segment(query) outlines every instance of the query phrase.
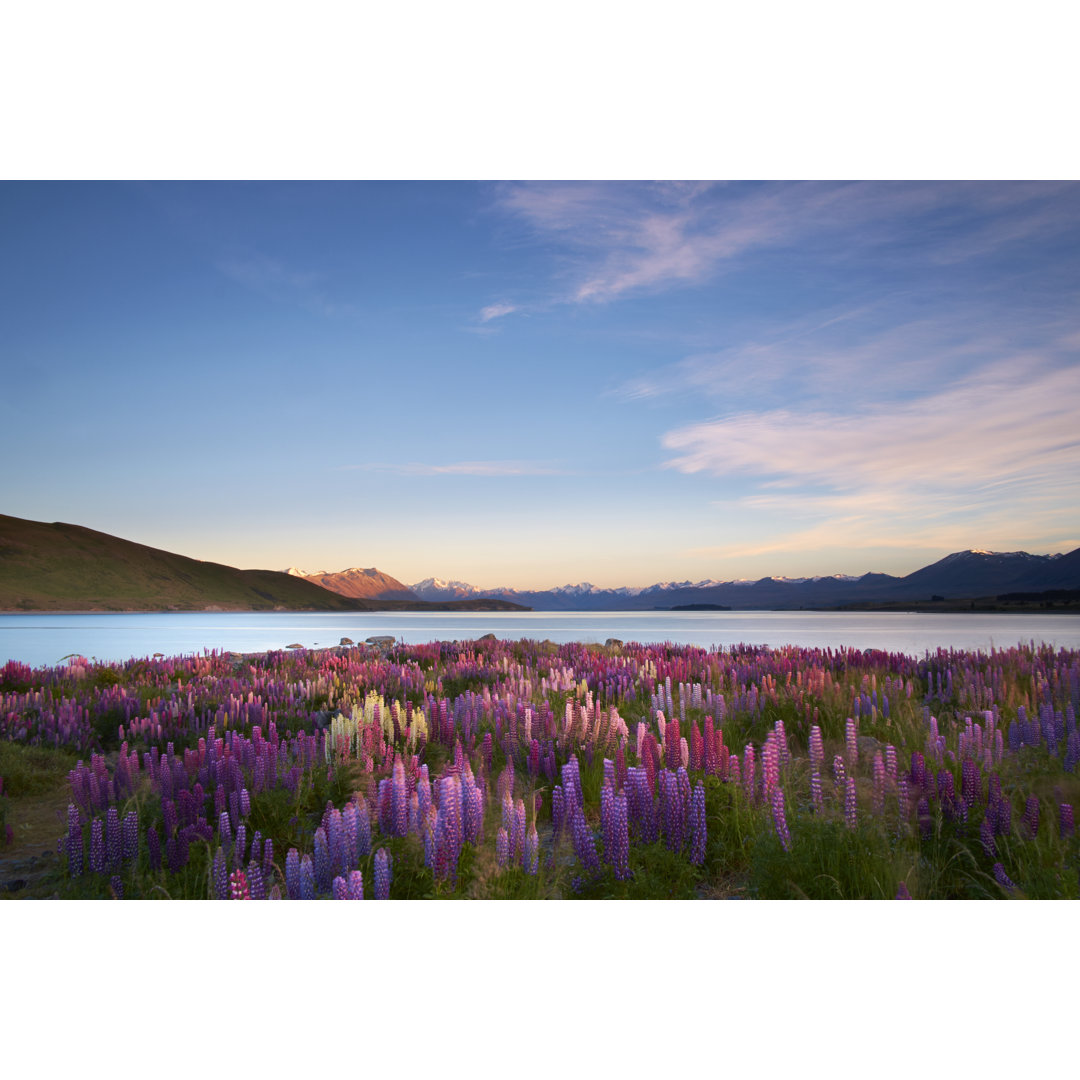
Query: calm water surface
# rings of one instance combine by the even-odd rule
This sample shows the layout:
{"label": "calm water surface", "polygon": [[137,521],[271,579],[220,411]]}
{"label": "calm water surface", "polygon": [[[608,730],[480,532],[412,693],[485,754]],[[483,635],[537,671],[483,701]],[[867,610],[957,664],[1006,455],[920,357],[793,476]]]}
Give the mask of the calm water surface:
{"label": "calm water surface", "polygon": [[941,648],[990,650],[1032,641],[1067,648],[1080,648],[1080,615],[1015,615],[813,612],[644,612],[604,613],[529,612],[525,613],[178,613],[45,615],[39,614],[0,615],[0,664],[12,658],[34,666],[53,665],[70,653],[112,662],[159,653],[170,655],[200,653],[210,649],[251,652],[279,649],[293,642],[309,647],[336,646],[343,636],[359,642],[372,635],[390,635],[411,645],[436,640],[474,639],[490,632],[501,638],[601,642],[610,637],[639,642],[669,642],[721,648],[741,643],[831,648],[848,647],[901,652],[916,656]]}

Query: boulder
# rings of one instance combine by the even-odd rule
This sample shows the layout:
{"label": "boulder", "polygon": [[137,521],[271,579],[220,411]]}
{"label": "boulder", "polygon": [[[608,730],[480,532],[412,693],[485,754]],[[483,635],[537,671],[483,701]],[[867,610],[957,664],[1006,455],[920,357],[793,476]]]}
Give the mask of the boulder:
{"label": "boulder", "polygon": [[612,637],[605,640],[605,647],[612,648],[621,648],[623,644],[623,641]]}
{"label": "boulder", "polygon": [[339,643],[339,647],[350,646],[354,645],[356,643],[350,638],[346,637],[342,637]]}
{"label": "boulder", "polygon": [[397,640],[392,636],[387,635],[377,636],[368,637],[364,643],[380,649],[387,649],[393,647]]}

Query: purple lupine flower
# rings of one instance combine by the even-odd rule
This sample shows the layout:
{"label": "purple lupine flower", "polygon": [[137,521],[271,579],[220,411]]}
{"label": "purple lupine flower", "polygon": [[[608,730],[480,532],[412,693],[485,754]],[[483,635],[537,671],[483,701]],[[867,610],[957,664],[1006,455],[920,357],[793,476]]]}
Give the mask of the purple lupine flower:
{"label": "purple lupine flower", "polygon": [[212,883],[214,891],[214,898],[218,900],[224,900],[229,898],[229,880],[225,854],[220,845],[215,854],[212,865]]}
{"label": "purple lupine flower", "polygon": [[399,757],[394,764],[391,788],[391,820],[392,834],[401,837],[407,835],[408,829],[408,804],[407,787],[403,763]]}
{"label": "purple lupine flower", "polygon": [[68,809],[68,834],[66,845],[70,876],[75,877],[80,877],[83,871],[83,832],[78,809],[73,802]]}
{"label": "purple lupine flower", "polygon": [[994,837],[994,832],[991,822],[988,817],[984,817],[980,827],[980,840],[987,856],[991,858],[996,857],[997,853]]}
{"label": "purple lupine flower", "polygon": [[370,813],[367,802],[362,795],[358,795],[354,798],[357,811],[357,852],[358,858],[365,858],[371,853],[371,824]]}
{"label": "purple lupine flower", "polygon": [[267,899],[265,879],[262,868],[259,862],[254,857],[249,863],[246,871],[250,894],[250,898],[254,900],[263,900]]}
{"label": "purple lupine flower", "polygon": [[251,812],[250,798],[250,794],[244,786],[239,793],[239,803],[240,815],[245,818],[249,817]]}
{"label": "purple lupine flower", "polygon": [[363,900],[363,878],[361,870],[351,870],[348,875],[347,880],[347,898],[353,900]]}
{"label": "purple lupine flower", "polygon": [[845,823],[848,828],[854,830],[857,824],[856,782],[854,777],[847,777],[845,783],[845,798],[844,807]]}
{"label": "purple lupine flower", "polygon": [[149,866],[152,872],[157,872],[161,870],[162,864],[162,856],[159,836],[157,830],[154,826],[149,826],[147,832],[147,849]]}
{"label": "purple lupine flower", "polygon": [[332,896],[334,900],[344,900],[349,898],[347,894],[347,887],[345,879],[341,875],[334,877],[332,884]]}
{"label": "purple lupine flower", "polygon": [[374,891],[374,899],[379,900],[388,900],[390,896],[390,889],[392,881],[392,858],[385,847],[378,850],[375,857],[374,872],[375,876]]}
{"label": "purple lupine flower", "polygon": [[317,890],[322,893],[331,889],[332,877],[329,848],[325,829],[320,825],[316,830],[314,838],[314,852],[313,869]]}
{"label": "purple lupine flower", "polygon": [[777,787],[772,793],[770,798],[775,829],[784,852],[791,852],[791,838],[785,816],[784,797],[783,789]]}
{"label": "purple lupine flower", "polygon": [[519,798],[515,803],[512,827],[510,835],[510,848],[511,860],[516,864],[520,864],[523,858],[526,828],[526,811],[523,798]]}
{"label": "purple lupine flower", "polygon": [[166,861],[170,872],[176,874],[187,864],[189,855],[188,839],[184,835],[168,836],[165,847]]}
{"label": "purple lupine flower", "polygon": [[[523,859],[523,867],[526,874],[534,875],[538,872],[539,856],[539,840],[534,819],[530,824],[525,840]],[[625,812],[625,796],[620,796],[623,798]]]}
{"label": "purple lupine flower", "polygon": [[811,764],[814,771],[818,771],[823,767],[824,761],[824,750],[822,736],[820,726],[816,725],[811,726],[809,740],[809,751]]}
{"label": "purple lupine flower", "polygon": [[694,865],[702,865],[705,859],[707,840],[707,831],[705,789],[701,781],[696,784],[691,797],[689,811],[690,855],[690,862]]}
{"label": "purple lupine flower", "polygon": [[500,826],[496,834],[495,851],[497,865],[501,868],[505,868],[509,861],[509,852],[510,848],[509,837],[505,826]]}
{"label": "purple lupine flower", "polygon": [[296,900],[300,898],[300,855],[296,848],[290,848],[286,856],[286,863],[285,872],[287,895],[290,900]]}
{"label": "purple lupine flower", "polygon": [[272,838],[267,837],[265,841],[263,848],[262,865],[264,873],[269,873],[273,864],[274,851]]}
{"label": "purple lupine flower", "polygon": [[594,836],[587,825],[582,807],[578,804],[574,809],[571,816],[571,830],[575,854],[585,869],[594,873],[599,867],[599,858],[596,851]]}
{"label": "purple lupine flower", "polygon": [[110,806],[107,811],[106,822],[106,851],[107,865],[110,870],[115,870],[122,863],[122,843],[119,814],[116,806]]}
{"label": "purple lupine flower", "polygon": [[835,789],[837,798],[842,797],[846,789],[846,772],[843,759],[840,755],[835,755],[833,762],[833,769]]}
{"label": "purple lupine flower", "polygon": [[552,792],[552,817],[553,837],[557,842],[565,819],[565,812],[566,808],[564,791],[561,785],[556,785]]}
{"label": "purple lupine flower", "polygon": [[965,805],[969,810],[981,797],[981,779],[977,763],[969,758],[964,758],[961,767],[961,796]]}
{"label": "purple lupine flower", "polygon": [[885,750],[885,766],[886,776],[895,783],[897,779],[897,773],[898,769],[896,748],[891,744],[887,744]]}
{"label": "purple lupine flower", "polygon": [[911,900],[912,898],[905,882],[901,881],[898,888],[895,898],[897,900]]}
{"label": "purple lupine flower", "polygon": [[886,775],[884,759],[880,751],[875,751],[873,763],[873,785],[872,808],[874,815],[880,817],[884,815],[885,797],[885,783]]}
{"label": "purple lupine flower", "polygon": [[122,900],[124,895],[124,887],[121,878],[114,874],[110,879],[109,886],[114,899]]}
{"label": "purple lupine flower", "polygon": [[815,768],[811,770],[810,785],[812,804],[816,811],[821,811],[823,804],[821,778],[818,770]]}
{"label": "purple lupine flower", "polygon": [[122,825],[122,860],[127,861],[138,857],[139,837],[138,816],[136,810],[130,810],[125,815]]}
{"label": "purple lupine flower", "polygon": [[89,868],[92,873],[104,873],[106,869],[106,863],[103,830],[103,821],[99,818],[95,818],[91,824],[91,832],[89,858]]}
{"label": "purple lupine flower", "polygon": [[246,829],[246,824],[240,824],[236,831],[236,838],[233,847],[233,861],[238,865],[242,865],[245,860],[247,850]]}
{"label": "purple lupine flower", "polygon": [[1073,806],[1068,803],[1059,803],[1059,830],[1061,838],[1064,839],[1072,835],[1074,831],[1074,813]]}
{"label": "purple lupine flower", "polygon": [[1001,862],[995,862],[993,868],[993,872],[995,879],[1000,886],[1008,892],[1012,892],[1016,891],[1017,886],[1008,876]]}
{"label": "purple lupine flower", "polygon": [[219,822],[218,829],[221,844],[225,847],[231,847],[233,842],[233,836],[229,816],[227,812],[223,812],[219,817]]}
{"label": "purple lupine flower", "polygon": [[233,900],[249,900],[252,898],[250,889],[246,874],[242,869],[236,869],[229,876],[229,898]]}
{"label": "purple lupine flower", "polygon": [[303,854],[300,861],[299,899],[304,900],[314,900],[316,895],[316,887],[314,869],[311,856]]}

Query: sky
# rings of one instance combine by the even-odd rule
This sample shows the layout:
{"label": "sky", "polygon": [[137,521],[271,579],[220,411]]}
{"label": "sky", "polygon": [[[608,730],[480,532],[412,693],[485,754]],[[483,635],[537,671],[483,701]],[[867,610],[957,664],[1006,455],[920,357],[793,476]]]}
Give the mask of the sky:
{"label": "sky", "polygon": [[0,183],[0,367],[4,388],[0,512],[34,520],[71,522],[186,555],[247,568],[330,570],[372,565],[408,584],[431,576],[489,587],[543,588],[586,581],[602,586],[878,571],[902,575],[958,549],[1069,551],[1080,544],[1080,184],[1060,182],[106,182]]}

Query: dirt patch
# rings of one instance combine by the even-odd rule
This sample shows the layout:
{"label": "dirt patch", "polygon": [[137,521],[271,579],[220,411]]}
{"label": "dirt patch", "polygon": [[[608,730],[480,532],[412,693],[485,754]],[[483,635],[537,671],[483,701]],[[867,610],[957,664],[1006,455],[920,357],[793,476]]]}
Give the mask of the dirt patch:
{"label": "dirt patch", "polygon": [[19,796],[8,800],[8,822],[13,828],[13,843],[0,848],[0,899],[42,899],[54,896],[44,879],[58,867],[57,839],[65,834],[69,794],[66,782],[61,786],[44,794]]}

